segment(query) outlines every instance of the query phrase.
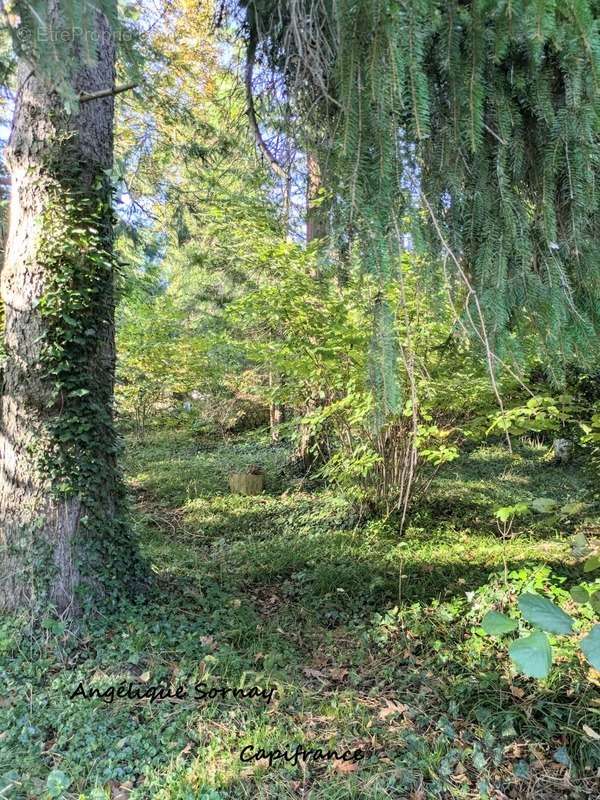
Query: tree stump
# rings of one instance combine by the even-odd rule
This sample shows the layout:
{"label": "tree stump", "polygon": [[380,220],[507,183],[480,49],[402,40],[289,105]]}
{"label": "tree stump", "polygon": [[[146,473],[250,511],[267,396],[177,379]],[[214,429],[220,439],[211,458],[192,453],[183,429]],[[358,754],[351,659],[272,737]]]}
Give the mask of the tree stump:
{"label": "tree stump", "polygon": [[233,472],[229,474],[229,486],[231,493],[246,495],[260,495],[264,488],[264,473],[262,469],[258,467],[250,467],[247,472]]}
{"label": "tree stump", "polygon": [[563,438],[553,439],[553,447],[555,462],[565,464],[570,462],[574,454],[574,442]]}

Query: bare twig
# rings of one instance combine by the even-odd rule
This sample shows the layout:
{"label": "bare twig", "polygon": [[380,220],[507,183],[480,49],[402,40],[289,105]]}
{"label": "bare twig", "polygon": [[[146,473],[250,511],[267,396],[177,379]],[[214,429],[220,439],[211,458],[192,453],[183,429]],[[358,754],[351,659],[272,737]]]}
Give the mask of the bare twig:
{"label": "bare twig", "polygon": [[114,95],[136,88],[138,84],[134,83],[129,83],[116,86],[111,88],[105,89],[90,93],[81,93],[78,98],[80,103],[86,102]]}
{"label": "bare twig", "polygon": [[502,137],[486,124],[484,122],[483,124],[483,128],[489,133],[499,142],[504,145],[508,144],[507,143]]}
{"label": "bare twig", "polygon": [[250,40],[248,44],[245,74],[245,82],[247,102],[247,110],[248,116],[254,135],[257,144],[259,148],[265,155],[274,173],[283,179],[287,179],[287,172],[279,162],[269,147],[261,133],[257,118],[254,102],[252,87],[254,66],[255,62],[257,42],[255,34],[251,34]]}

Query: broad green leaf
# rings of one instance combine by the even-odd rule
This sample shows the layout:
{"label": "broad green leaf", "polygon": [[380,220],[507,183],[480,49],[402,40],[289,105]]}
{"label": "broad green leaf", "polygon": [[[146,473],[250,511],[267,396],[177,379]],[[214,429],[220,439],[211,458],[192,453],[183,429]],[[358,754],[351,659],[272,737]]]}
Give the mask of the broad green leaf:
{"label": "broad green leaf", "polygon": [[573,619],[567,614],[548,599],[539,595],[531,593],[525,593],[520,597],[518,605],[526,620],[532,624],[548,632],[559,634],[572,634]]}
{"label": "broad green leaf", "polygon": [[527,676],[537,678],[546,678],[550,671],[552,659],[552,651],[546,634],[540,631],[536,631],[529,636],[518,639],[509,645],[509,655],[519,671]]}
{"label": "broad green leaf", "polygon": [[562,764],[566,766],[570,766],[571,760],[565,747],[559,747],[553,754],[553,759],[558,763]]}
{"label": "broad green leaf", "polygon": [[539,513],[549,513],[555,510],[557,506],[557,502],[553,499],[545,497],[541,497],[533,500],[531,503],[532,508]]}
{"label": "broad green leaf", "polygon": [[600,671],[600,624],[596,624],[592,629],[588,635],[581,640],[581,648],[587,660],[595,669]]}
{"label": "broad green leaf", "polygon": [[594,611],[598,614],[600,614],[600,589],[591,594],[590,599],[590,603]]}
{"label": "broad green leaf", "polygon": [[[568,503],[562,506],[560,509],[561,514],[569,515],[573,515],[581,513],[582,511],[586,509],[588,504],[580,501],[576,501],[574,502]],[[583,536],[584,542],[586,544],[585,536]]]}
{"label": "broad green leaf", "polygon": [[584,564],[583,570],[585,574],[586,573],[594,571],[600,567],[600,556],[594,555],[588,558]]}
{"label": "broad green leaf", "polygon": [[499,508],[494,511],[494,516],[502,522],[506,522],[513,517],[523,516],[528,513],[529,509],[528,505],[524,503],[519,503],[512,506],[503,507]]}
{"label": "broad green leaf", "polygon": [[46,783],[48,792],[52,798],[60,798],[69,786],[70,786],[71,780],[65,773],[60,770],[55,769],[50,772],[47,778],[47,782]]}
{"label": "broad green leaf", "polygon": [[488,635],[499,636],[508,633],[517,629],[518,625],[517,621],[510,618],[503,614],[493,611],[489,611],[484,617],[481,624],[484,630]]}
{"label": "broad green leaf", "polygon": [[589,547],[587,539],[585,535],[581,531],[573,537],[572,542],[572,549],[573,553],[576,557],[580,557],[584,555],[588,552]]}
{"label": "broad green leaf", "polygon": [[588,591],[583,587],[578,585],[571,588],[570,593],[572,598],[576,603],[581,604],[588,602],[590,598]]}
{"label": "broad green leaf", "polygon": [[505,522],[512,516],[512,507],[503,507],[498,509],[494,512],[494,516],[500,520],[500,521]]}

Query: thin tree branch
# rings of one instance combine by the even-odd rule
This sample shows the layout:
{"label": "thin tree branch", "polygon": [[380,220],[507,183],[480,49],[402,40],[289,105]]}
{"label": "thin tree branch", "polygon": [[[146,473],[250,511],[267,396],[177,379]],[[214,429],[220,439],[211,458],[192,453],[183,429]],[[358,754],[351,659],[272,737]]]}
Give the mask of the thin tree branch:
{"label": "thin tree branch", "polygon": [[253,98],[252,85],[257,43],[256,38],[256,34],[252,33],[248,44],[245,74],[245,83],[247,102],[247,112],[257,145],[267,158],[271,168],[276,175],[287,180],[287,173],[275,156],[262,136],[258,122]]}
{"label": "thin tree branch", "polygon": [[484,123],[483,122],[483,126],[485,130],[489,133],[499,142],[504,145],[508,144],[507,143],[502,137],[486,124]]}
{"label": "thin tree branch", "polygon": [[[454,263],[468,291],[468,295],[465,304],[465,310],[474,331],[482,343],[485,349],[491,385],[501,412],[504,412],[504,406],[494,373],[494,361],[496,361],[507,369],[513,377],[517,378],[520,384],[524,385],[511,369],[495,354],[490,345],[485,320],[478,296],[466,273],[460,263],[457,257],[446,240],[433,209],[424,193],[421,191],[421,198],[427,209],[436,232],[443,247]],[[478,328],[469,311],[468,303],[469,297],[473,298],[480,324],[480,328]],[[508,448],[512,454],[512,445],[509,430],[505,431]]]}
{"label": "thin tree branch", "polygon": [[115,95],[132,89],[136,88],[138,84],[134,83],[125,84],[87,94],[85,93],[81,93],[78,98],[80,103]]}

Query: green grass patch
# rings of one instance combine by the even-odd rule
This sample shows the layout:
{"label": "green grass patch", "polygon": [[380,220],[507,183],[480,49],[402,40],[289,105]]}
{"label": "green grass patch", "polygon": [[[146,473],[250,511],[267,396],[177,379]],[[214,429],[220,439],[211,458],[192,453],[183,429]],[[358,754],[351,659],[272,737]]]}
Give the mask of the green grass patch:
{"label": "green grass patch", "polygon": [[[479,448],[449,467],[415,509],[403,538],[392,521],[363,523],[343,497],[324,487],[306,487],[289,466],[289,450],[255,436],[202,445],[182,431],[169,431],[129,445],[127,471],[136,507],[135,522],[156,581],[149,593],[109,615],[86,619],[79,631],[48,630],[47,636],[31,638],[23,621],[5,619],[0,630],[0,797],[16,798],[215,800],[246,798],[445,798],[502,797],[597,797],[600,747],[589,731],[600,731],[599,677],[586,667],[572,646],[557,646],[558,664],[545,683],[515,676],[503,644],[482,634],[480,618],[505,595],[504,569],[512,599],[530,585],[560,593],[574,572],[568,538],[578,524],[598,525],[594,516],[553,528],[534,515],[520,520],[511,539],[503,543],[491,514],[496,506],[547,495],[564,502],[590,499],[590,489],[577,465],[554,468],[539,451],[524,447],[512,456],[501,447]],[[333,763],[241,762],[242,748],[293,750],[297,746],[378,751],[347,769]],[[69,698],[81,683],[102,693],[120,685],[188,687],[184,699]],[[229,495],[227,473],[258,462],[266,472],[266,492],[257,498]],[[199,682],[209,687],[275,687],[272,699],[224,697],[197,699],[192,689]],[[580,626],[588,621],[574,605],[568,608]]]}

